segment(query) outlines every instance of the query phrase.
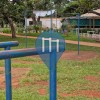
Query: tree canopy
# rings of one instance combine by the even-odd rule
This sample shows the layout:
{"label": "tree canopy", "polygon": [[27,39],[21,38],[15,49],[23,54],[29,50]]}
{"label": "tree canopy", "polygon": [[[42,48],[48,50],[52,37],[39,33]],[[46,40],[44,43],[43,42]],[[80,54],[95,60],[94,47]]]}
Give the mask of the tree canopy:
{"label": "tree canopy", "polygon": [[31,17],[33,16],[32,13],[33,15],[33,10],[45,10],[56,9],[58,16],[60,16],[64,14],[65,13],[80,13],[82,14],[93,10],[96,9],[100,8],[100,0],[0,0],[0,20],[4,20],[8,23],[9,23],[10,26],[12,31],[12,37],[15,37],[16,32],[15,31],[14,22],[18,22],[19,19],[22,22],[24,22],[24,18],[27,14],[27,17]]}

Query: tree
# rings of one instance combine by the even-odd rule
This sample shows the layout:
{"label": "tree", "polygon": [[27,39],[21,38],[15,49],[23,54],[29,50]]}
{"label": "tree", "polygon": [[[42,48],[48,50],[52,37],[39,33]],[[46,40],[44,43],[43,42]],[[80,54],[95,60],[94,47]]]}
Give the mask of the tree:
{"label": "tree", "polygon": [[12,0],[14,1],[8,0],[1,0],[0,3],[0,12],[2,16],[2,19],[3,17],[6,21],[7,19],[7,23],[8,22],[10,27],[11,27],[12,34],[12,38],[15,38],[16,36],[16,32],[14,24],[14,21],[18,19],[22,13],[23,12],[19,12],[20,9],[23,9],[22,5],[23,5],[22,1],[20,0]]}
{"label": "tree", "polygon": [[82,13],[80,14],[86,13],[90,11],[94,11],[92,10],[100,8],[100,0],[72,0],[68,5],[68,7],[67,5],[64,11],[66,12],[69,11],[69,12],[72,11],[70,12]]}

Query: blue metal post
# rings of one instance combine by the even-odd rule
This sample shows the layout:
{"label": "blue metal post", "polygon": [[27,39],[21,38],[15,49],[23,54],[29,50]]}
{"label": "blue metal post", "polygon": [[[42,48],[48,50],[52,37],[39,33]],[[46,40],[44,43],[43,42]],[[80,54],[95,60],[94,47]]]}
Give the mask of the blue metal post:
{"label": "blue metal post", "polygon": [[[5,65],[6,81],[6,100],[12,100],[12,94],[11,79],[11,58],[14,58],[27,56],[34,55],[38,55],[38,54],[37,50],[33,48],[25,49],[14,50],[10,50],[10,46],[14,46],[14,43],[16,47],[18,44],[17,42],[2,42],[4,43],[0,43],[0,47],[4,47],[6,48],[4,49],[8,51],[0,51],[0,60],[2,59],[6,59],[5,61]],[[47,51],[49,51],[49,48],[44,49],[46,50],[45,53],[43,52],[40,53],[43,54],[50,53],[50,68],[49,66],[50,70],[50,100],[55,100],[57,99],[56,94],[57,96],[57,88],[56,90],[57,85],[57,81],[56,77],[57,79],[56,70],[56,64],[57,60],[56,62],[57,58],[55,46],[54,49],[52,46],[52,51],[51,53]],[[63,50],[60,45],[59,52],[61,52]],[[41,52],[41,49],[40,50]]]}
{"label": "blue metal post", "polygon": [[[11,77],[11,59],[9,58],[5,58],[5,73],[6,87],[6,100],[12,100],[12,90]],[[0,48],[4,48],[6,50],[10,50],[10,47],[18,46],[19,43],[16,41],[11,41],[7,42],[0,42]],[[0,54],[1,56],[3,53]],[[7,54],[6,55],[7,57]]]}
{"label": "blue metal post", "polygon": [[[12,100],[12,90],[11,77],[11,59],[5,59],[5,72],[6,86],[6,100]],[[10,50],[10,47],[9,46],[4,49],[6,50]]]}
{"label": "blue metal post", "polygon": [[51,31],[53,27],[52,26],[52,8],[51,11]]}
{"label": "blue metal post", "polygon": [[80,53],[80,14],[78,14],[78,56]]}
{"label": "blue metal post", "polygon": [[56,76],[57,78],[56,71],[56,52],[52,52],[50,55],[50,100],[56,100],[57,90],[56,86],[57,87],[56,83],[57,85],[57,81]]}
{"label": "blue metal post", "polygon": [[25,33],[26,39],[25,37],[26,49],[28,45],[28,44],[27,31],[27,16],[26,18],[27,14],[27,10],[25,10],[24,19],[25,17]]}

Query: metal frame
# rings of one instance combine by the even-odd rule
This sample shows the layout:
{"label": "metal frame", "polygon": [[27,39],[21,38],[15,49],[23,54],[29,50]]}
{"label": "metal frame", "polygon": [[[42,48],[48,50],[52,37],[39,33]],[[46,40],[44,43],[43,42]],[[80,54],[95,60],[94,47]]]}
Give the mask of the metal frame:
{"label": "metal frame", "polygon": [[[11,59],[9,58],[7,59],[5,59],[5,73],[6,87],[6,100],[12,100],[12,89],[11,76]],[[10,42],[1,42],[0,44],[0,48],[4,48],[5,50],[9,50],[12,48],[10,47],[18,46],[18,42],[17,41],[14,41]],[[1,55],[2,55],[2,54],[1,53]]]}
{"label": "metal frame", "polygon": [[[26,57],[24,56],[38,55],[38,53],[36,49],[32,48],[23,49],[15,50],[10,50],[10,48],[14,46],[18,46],[18,42],[14,41],[16,42],[13,41],[11,42],[1,42],[0,44],[0,48],[5,48],[5,51],[0,51],[0,60],[5,59],[5,74],[6,78],[5,76],[6,80],[6,100],[12,100],[12,92],[11,77],[11,58]],[[49,48],[47,48],[46,47],[45,52],[41,52],[41,54],[50,53],[50,65],[49,69],[50,73],[50,100],[56,100],[57,98],[56,99],[57,92],[56,85],[57,87],[57,82],[56,75],[57,77],[56,72],[56,59],[57,61],[56,57],[56,53],[55,48],[52,48],[52,52],[49,52]],[[60,47],[59,50],[60,53],[62,51],[62,47]]]}

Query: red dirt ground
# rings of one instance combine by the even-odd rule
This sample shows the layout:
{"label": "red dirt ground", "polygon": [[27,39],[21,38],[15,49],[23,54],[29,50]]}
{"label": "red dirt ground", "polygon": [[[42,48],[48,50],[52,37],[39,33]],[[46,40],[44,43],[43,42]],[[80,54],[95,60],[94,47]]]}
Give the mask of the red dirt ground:
{"label": "red dirt ground", "polygon": [[35,84],[44,86],[42,85],[46,86],[49,86],[49,82],[43,81],[39,81],[37,82],[33,83]]}
{"label": "red dirt ground", "polygon": [[[98,53],[85,51],[81,51],[79,56],[78,56],[76,51],[68,51],[64,52],[61,58],[61,59],[66,60],[73,60],[82,61],[86,61],[91,60],[91,59],[100,57],[100,54]],[[13,88],[18,88],[20,87],[19,82],[19,80],[25,76],[25,74],[27,74],[30,70],[30,68],[12,68],[12,84]],[[71,96],[77,96],[82,95],[80,96],[95,97],[100,98],[100,91],[89,90],[85,90],[75,91],[69,94],[70,93],[62,93],[61,94],[60,89],[58,86],[58,91],[59,95],[64,97]],[[4,67],[0,67],[0,89],[5,89],[5,82],[4,71]],[[84,77],[84,78],[89,81],[96,82],[100,81],[98,77],[92,76],[88,76]],[[37,81],[39,82],[35,82],[34,85],[37,84],[35,85],[40,85],[48,87],[49,85],[49,83],[45,81]],[[48,92],[46,89],[42,88],[38,90],[38,93],[41,95],[46,95]],[[28,63],[26,64],[31,64],[31,62],[24,61],[20,61],[18,60],[16,61],[24,64]],[[38,56],[30,56],[33,57],[40,57]],[[26,84],[26,86],[28,85],[32,85],[30,84]],[[42,63],[42,61],[38,62],[41,63]]]}
{"label": "red dirt ground", "polygon": [[45,89],[39,89],[38,92],[40,95],[46,95],[47,94],[47,90]]}
{"label": "red dirt ground", "polygon": [[91,97],[100,98],[100,91],[90,90],[81,90],[79,91],[75,91],[69,94],[70,93],[60,93],[60,95],[64,97],[73,96],[82,96]]}
{"label": "red dirt ground", "polygon": [[[24,75],[28,73],[30,69],[28,68],[12,68],[12,85],[14,88],[18,88],[19,86],[19,79],[21,79]],[[0,67],[0,73],[1,71],[0,78],[0,88],[3,89],[5,88],[5,78],[4,71],[4,67]]]}
{"label": "red dirt ground", "polygon": [[92,82],[100,82],[100,77],[92,76],[86,76],[85,79]]}
{"label": "red dirt ground", "polygon": [[91,59],[100,57],[100,54],[95,52],[89,51],[80,51],[80,55],[78,55],[77,51],[65,51],[62,56],[61,59],[70,60],[84,61],[86,61],[91,60]]}

